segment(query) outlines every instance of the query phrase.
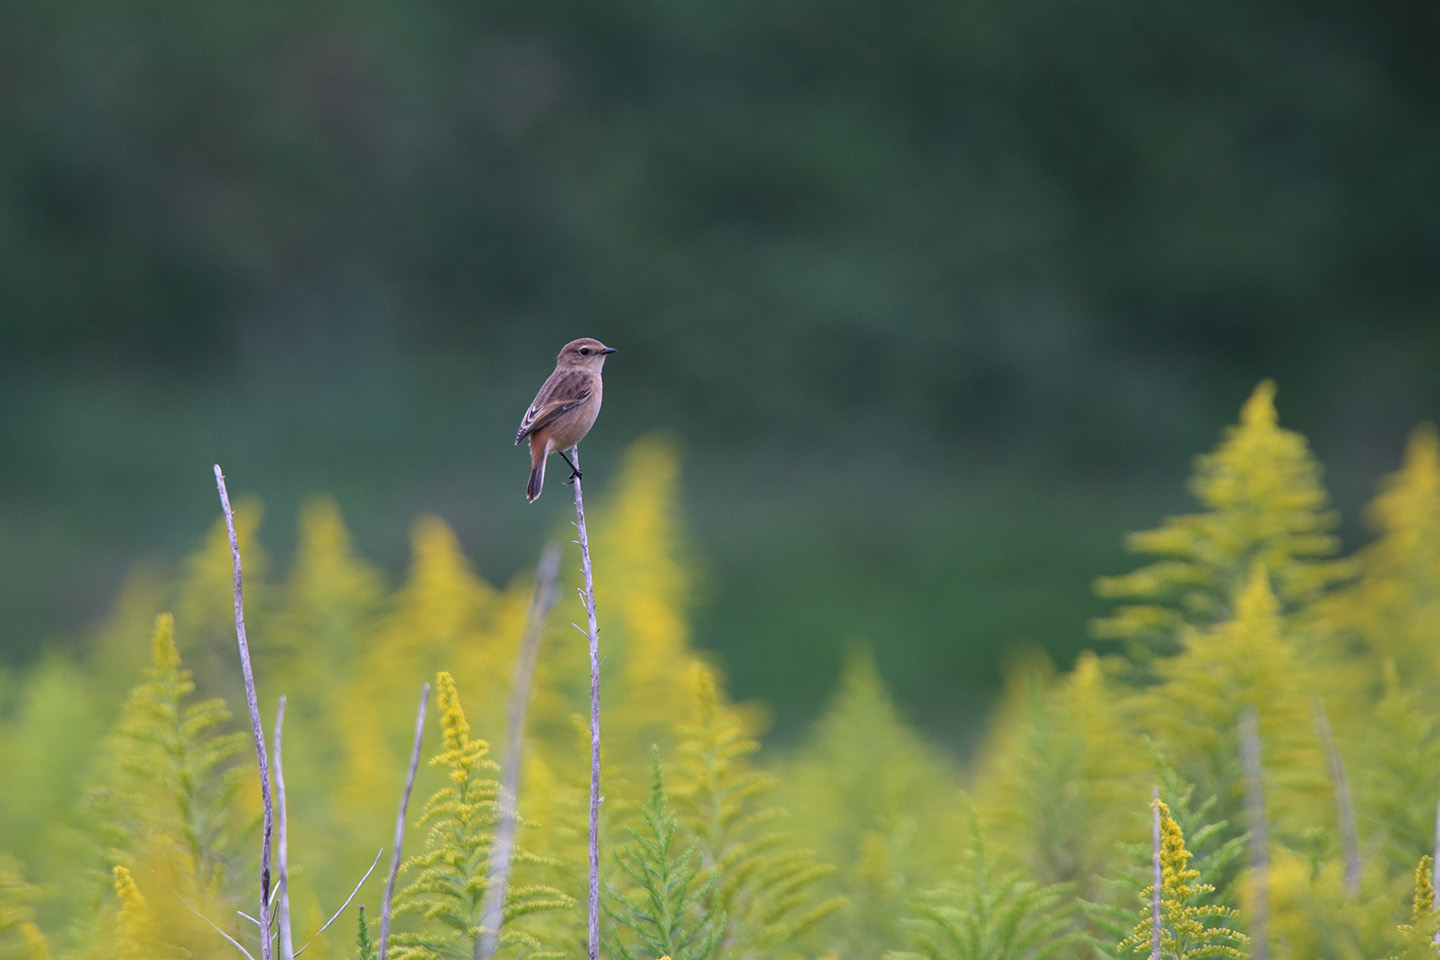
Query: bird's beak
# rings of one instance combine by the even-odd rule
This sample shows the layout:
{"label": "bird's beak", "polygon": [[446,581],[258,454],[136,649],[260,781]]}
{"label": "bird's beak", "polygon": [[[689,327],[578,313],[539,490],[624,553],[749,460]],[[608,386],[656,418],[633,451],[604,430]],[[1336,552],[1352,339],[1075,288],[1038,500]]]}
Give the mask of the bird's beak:
{"label": "bird's beak", "polygon": [[605,347],[599,352],[603,355],[611,354],[612,353],[617,352],[616,348],[610,347]]}

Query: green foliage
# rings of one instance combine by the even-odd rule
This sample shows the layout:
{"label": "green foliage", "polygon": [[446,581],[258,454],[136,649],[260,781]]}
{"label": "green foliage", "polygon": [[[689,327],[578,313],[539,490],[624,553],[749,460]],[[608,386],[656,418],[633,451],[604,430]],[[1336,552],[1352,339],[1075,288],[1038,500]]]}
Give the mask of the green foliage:
{"label": "green foliage", "polygon": [[[395,960],[431,960],[473,950],[488,882],[489,859],[494,843],[493,829],[498,815],[498,784],[492,773],[499,767],[487,758],[488,743],[471,737],[470,730],[453,677],[442,671],[435,681],[444,749],[429,762],[446,771],[448,782],[429,798],[416,826],[427,831],[425,852],[406,860],[403,870],[416,876],[395,898],[394,915],[416,914],[427,921],[423,930],[392,935]],[[570,907],[573,902],[560,891],[539,885],[513,885],[507,890],[501,946],[517,946],[528,952],[540,947],[536,939],[511,925],[510,921],[543,910]],[[528,859],[523,851],[515,850],[516,861]]]}
{"label": "green foliage", "polygon": [[236,842],[246,819],[237,804],[241,787],[255,772],[238,761],[251,742],[245,731],[226,732],[231,715],[221,699],[197,699],[191,672],[183,667],[171,615],[158,616],[150,644],[150,663],[124,701],[97,768],[95,783],[80,805],[91,857],[120,899],[120,912],[113,934],[102,920],[73,938],[103,954],[105,942],[115,936],[133,956],[149,958],[186,954],[196,957],[222,956],[226,946],[192,910],[223,915],[234,908],[237,886],[230,870],[237,856]]}
{"label": "green foliage", "polygon": [[443,735],[443,750],[429,762],[446,770],[448,783],[429,798],[415,826],[427,831],[425,852],[406,861],[404,871],[419,874],[397,894],[394,907],[396,916],[414,913],[436,923],[436,934],[396,935],[397,957],[432,958],[473,945],[487,880],[488,859],[493,843],[492,829],[496,820],[498,785],[492,774],[498,766],[486,758],[488,743],[473,739],[452,676],[442,671],[436,682],[439,722]]}
{"label": "green foliage", "polygon": [[182,960],[189,953],[167,940],[162,929],[162,921],[155,916],[149,901],[141,892],[131,872],[118,863],[113,869],[112,880],[118,906],[114,919],[113,946],[120,960]]}
{"label": "green foliage", "polygon": [[[1191,854],[1190,868],[1197,871],[1194,904],[1236,909],[1240,901],[1238,874],[1245,854],[1248,834],[1236,831],[1225,819],[1216,819],[1217,796],[1210,795],[1196,801],[1196,785],[1186,782],[1158,751],[1152,749],[1156,779],[1168,813],[1180,831]],[[1152,841],[1122,844],[1126,862],[1111,865],[1111,875],[1102,881],[1105,898],[1080,903],[1088,924],[1083,940],[1098,957],[1117,958],[1121,955],[1117,944],[1128,939],[1134,928],[1135,892],[1153,881]]]}
{"label": "green foliage", "polygon": [[365,908],[362,904],[357,911],[356,960],[377,960],[377,946],[370,936],[365,913]]}
{"label": "green foliage", "polygon": [[[1183,780],[1175,769],[1157,755],[1159,781],[1166,812],[1174,822],[1191,857],[1190,868],[1196,870],[1198,883],[1194,887],[1194,902],[1201,905],[1215,904],[1228,908],[1238,907],[1241,897],[1236,889],[1237,871],[1245,855],[1249,835],[1218,815],[1219,797],[1211,793],[1196,800],[1197,786]],[[1151,863],[1148,849],[1144,858],[1147,865]]]}
{"label": "green foliage", "polygon": [[1027,862],[1034,876],[1045,884],[1071,883],[1080,898],[1094,899],[1102,863],[1111,857],[1116,843],[1140,839],[1127,818],[1112,816],[1144,769],[1143,743],[1121,710],[1125,701],[1113,680],[1105,676],[1097,657],[1084,653],[1070,675],[1056,681],[1048,664],[1036,662],[1012,672],[1006,697],[993,724],[992,738],[981,756],[974,790],[981,816],[992,837]]}
{"label": "green foliage", "polygon": [[1312,698],[1318,684],[1314,663],[1303,657],[1293,639],[1293,628],[1282,615],[1266,569],[1257,567],[1236,599],[1233,618],[1191,635],[1183,652],[1160,665],[1160,682],[1144,691],[1139,701],[1166,757],[1174,757],[1179,773],[1205,796],[1218,797],[1217,815],[1235,824],[1240,824],[1244,787],[1237,731],[1241,713],[1248,704],[1258,709],[1269,777],[1270,805],[1280,825],[1301,834],[1305,815],[1329,799],[1324,757],[1312,721]]}
{"label": "green foliage", "polygon": [[1163,527],[1131,535],[1126,542],[1131,551],[1161,558],[1129,574],[1097,580],[1099,595],[1125,601],[1115,613],[1092,624],[1095,636],[1124,640],[1135,667],[1145,669],[1153,658],[1173,655],[1182,649],[1186,626],[1207,627],[1234,617],[1239,596],[1258,565],[1272,572],[1282,612],[1301,610],[1350,573],[1349,565],[1333,559],[1340,545],[1333,532],[1338,523],[1321,482],[1321,470],[1302,435],[1279,427],[1274,402],[1275,384],[1263,381],[1242,408],[1239,426],[1229,428],[1218,450],[1198,459],[1190,490],[1206,511],[1170,518]]}
{"label": "green foliage", "polygon": [[236,761],[250,743],[245,731],[223,732],[231,715],[221,699],[191,700],[195,686],[174,642],[174,619],[167,614],[158,617],[151,645],[151,662],[141,683],[131,691],[109,743],[110,772],[89,798],[92,825],[104,836],[108,861],[160,871],[179,884],[179,894],[204,901],[221,892],[234,830],[231,806],[246,771]]}
{"label": "green foliage", "polygon": [[[1192,855],[1186,848],[1183,833],[1163,801],[1156,799],[1161,819],[1161,841],[1160,860],[1162,872],[1160,934],[1161,957],[1165,960],[1246,960],[1248,937],[1227,925],[1239,915],[1234,908],[1201,902],[1206,895],[1214,892],[1214,887],[1201,881],[1199,871],[1188,866]],[[1154,926],[1152,899],[1155,889],[1153,881],[1140,895],[1144,903],[1140,920],[1129,937],[1119,945],[1121,951],[1146,956],[1151,955]]]}
{"label": "green foliage", "polygon": [[[1287,960],[1429,956],[1433,907],[1419,908],[1398,933],[1415,858],[1431,849],[1440,780],[1440,717],[1429,706],[1440,685],[1430,620],[1439,591],[1440,447],[1422,430],[1377,502],[1380,538],[1354,558],[1357,579],[1340,582],[1317,473],[1301,440],[1277,429],[1264,386],[1196,482],[1209,512],[1186,522],[1185,563],[1156,572],[1201,585],[1136,601],[1179,617],[1149,624],[1167,637],[1107,659],[1083,653],[1069,670],[1034,661],[1017,668],[967,771],[974,816],[962,799],[958,766],[903,722],[870,655],[852,653],[827,712],[785,758],[759,752],[762,707],[735,704],[692,649],[685,612],[693,581],[674,514],[676,465],[666,443],[642,443],[626,461],[620,496],[593,511],[605,571],[605,825],[630,841],[608,859],[606,948],[622,960],[806,960],[817,957],[1110,957],[1139,952],[1135,894],[1148,883],[1147,826],[1136,801],[1158,784],[1167,803],[1165,909],[1171,956],[1236,956],[1247,912],[1266,894],[1270,945]],[[0,836],[18,858],[0,857],[0,960],[220,957],[234,953],[182,900],[246,938],[231,909],[254,900],[256,844],[235,842],[259,817],[256,784],[224,705],[201,690],[236,690],[227,545],[212,532],[174,584],[155,576],[131,589],[97,646],[4,676],[0,699]],[[396,911],[395,960],[469,955],[489,880],[498,792],[487,743],[502,735],[504,704],[532,585],[522,578],[501,589],[480,578],[450,529],[432,517],[415,524],[413,566],[397,588],[355,551],[334,506],[318,499],[304,507],[300,554],[288,578],[269,581],[261,561],[246,594],[262,701],[286,691],[292,909],[306,926],[344,896],[393,822],[419,682],[437,667],[441,745],[417,779],[424,803]],[[525,728],[520,834],[500,936],[506,955],[583,951],[586,850],[588,656],[560,613],[546,635]],[[1245,871],[1237,716],[1249,706],[1258,714],[1270,868]],[[1313,718],[1321,694],[1352,789],[1360,839],[1360,876],[1342,869],[1336,796]],[[140,650],[154,608],[172,602],[183,630],[161,616],[142,669]],[[315,949],[364,959],[373,947],[362,919],[354,942]],[[668,782],[642,742],[675,749]],[[259,513],[251,504],[240,527],[248,550]],[[106,885],[81,882],[103,864]],[[466,714],[460,688],[484,707]]]}
{"label": "green foliage", "polygon": [[1431,696],[1440,688],[1440,646],[1433,641],[1440,632],[1440,511],[1440,440],[1433,425],[1425,424],[1413,431],[1400,470],[1383,482],[1381,491],[1367,511],[1367,518],[1379,537],[1356,555],[1360,574],[1354,585],[1338,594],[1327,608],[1327,615],[1379,656],[1395,662],[1409,683],[1422,684]]}
{"label": "green foliage", "polygon": [[658,746],[653,749],[653,777],[650,797],[641,809],[642,827],[626,827],[630,840],[614,857],[628,882],[629,891],[618,894],[610,891],[603,902],[606,914],[618,925],[609,938],[609,951],[623,960],[648,960],[665,956],[675,960],[704,960],[712,955],[724,934],[727,921],[725,914],[709,907],[718,877],[703,878],[698,854],[699,840],[694,838],[682,851],[677,841],[678,823],[665,792]]}
{"label": "green foliage", "polygon": [[1357,790],[1364,816],[1363,824],[1380,846],[1380,851],[1397,874],[1408,866],[1417,850],[1433,849],[1435,834],[1435,811],[1440,792],[1440,716],[1411,688],[1401,680],[1393,662],[1387,661],[1383,669],[1383,692],[1367,725],[1371,748],[1365,752],[1366,763]]}
{"label": "green foliage", "polygon": [[1440,935],[1440,910],[1436,910],[1436,897],[1432,879],[1433,859],[1428,855],[1421,858],[1414,872],[1414,892],[1410,923],[1399,926],[1403,950],[1391,960],[1430,960],[1440,953],[1435,944]]}
{"label": "green foliage", "polygon": [[47,941],[35,922],[34,905],[49,897],[48,892],[25,880],[19,864],[13,858],[0,854],[0,960],[48,960],[49,953]]}
{"label": "green foliage", "polygon": [[972,837],[954,882],[917,896],[905,927],[912,951],[886,954],[893,960],[1041,960],[1050,956],[1070,956],[1079,941],[1072,923],[1074,898],[1066,885],[1043,885],[1027,878],[1022,871],[1003,871],[985,847],[979,822],[973,822]]}
{"label": "green foliage", "polygon": [[[1269,891],[1271,917],[1270,936],[1272,947],[1283,946],[1291,957],[1333,960],[1371,960],[1385,955],[1394,948],[1396,911],[1403,900],[1402,885],[1372,862],[1365,864],[1358,889],[1350,887],[1335,839],[1318,827],[1296,844],[1272,844]],[[1246,890],[1253,894],[1253,877]]]}
{"label": "green foliage", "polygon": [[[73,819],[58,814],[73,810],[77,797],[94,780],[96,744],[104,738],[113,721],[112,713],[134,678],[131,672],[102,679],[78,664],[52,653],[36,663],[16,692],[6,716],[0,719],[0,768],[8,772],[0,781],[0,841],[41,876],[72,877],[95,865],[91,850],[75,840]],[[70,908],[91,904],[92,897],[76,897],[77,884],[67,883],[55,892]],[[145,621],[145,633],[125,638],[130,645],[141,650],[155,619],[153,609]]]}
{"label": "green foliage", "polygon": [[780,771],[785,786],[780,795],[785,807],[804,812],[793,825],[800,842],[816,850],[819,861],[836,865],[836,873],[823,881],[824,888],[848,902],[815,938],[821,949],[872,956],[902,944],[900,920],[914,894],[942,883],[953,864],[951,851],[960,848],[968,829],[955,800],[960,794],[958,777],[951,764],[901,720],[869,651],[855,647],[847,657],[838,690],[807,741]]}
{"label": "green foliage", "polygon": [[696,838],[696,854],[712,881],[705,903],[708,913],[727,917],[726,929],[716,948],[720,956],[737,958],[774,957],[844,904],[837,896],[816,903],[812,891],[818,880],[833,873],[834,867],[817,863],[811,851],[795,847],[789,835],[774,828],[786,812],[770,803],[780,781],[756,768],[750,760],[760,743],[746,735],[746,724],[740,712],[722,702],[711,669],[695,663],[688,677],[695,697],[695,715],[678,747],[675,805],[682,823]]}

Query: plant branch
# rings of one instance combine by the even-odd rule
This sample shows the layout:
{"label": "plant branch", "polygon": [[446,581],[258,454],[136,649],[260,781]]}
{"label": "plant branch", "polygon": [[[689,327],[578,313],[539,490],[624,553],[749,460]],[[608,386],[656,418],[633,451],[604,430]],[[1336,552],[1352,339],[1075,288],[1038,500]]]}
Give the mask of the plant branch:
{"label": "plant branch", "polygon": [[176,898],[192,913],[206,923],[222,937],[237,948],[242,954],[250,960],[254,960],[253,956],[233,937],[227,933],[183,898],[176,894]]}
{"label": "plant branch", "polygon": [[591,716],[591,769],[589,803],[589,859],[588,952],[589,960],[599,960],[599,818],[601,757],[598,631],[596,618],[592,571],[584,511],[577,444],[571,451],[575,468],[574,493],[584,587],[580,594],[587,613],[590,666]]}
{"label": "plant branch", "polygon": [[362,877],[349,896],[329,919],[300,949],[295,952],[297,957],[302,953],[342,915],[344,911],[354,899],[365,882],[371,876],[383,853],[383,847],[377,854],[370,867]]}
{"label": "plant branch", "polygon": [[261,881],[259,919],[261,930],[261,960],[272,960],[273,956],[269,935],[270,851],[274,822],[274,815],[263,728],[260,718],[244,622],[241,561],[237,534],[224,476],[219,465],[214,464],[214,473],[223,510],[232,553],[234,590],[234,611],[237,639],[259,771],[263,812],[263,830],[261,854]]}
{"label": "plant branch", "polygon": [[[1440,801],[1437,801],[1436,824],[1436,838],[1434,852],[1432,859],[1432,890],[1440,879]],[[1440,943],[1440,930],[1437,930],[1431,942]]]}
{"label": "plant branch", "polygon": [[1161,855],[1161,821],[1159,787],[1155,785],[1152,803],[1152,847],[1153,885],[1151,902],[1152,922],[1152,937],[1151,960],[1161,960],[1161,905],[1163,877]]}
{"label": "plant branch", "polygon": [[424,726],[430,686],[428,682],[423,687],[417,711],[413,740],[412,753],[396,822],[393,854],[382,905],[378,954],[378,960],[386,960],[387,956],[393,892],[401,862],[407,808],[416,776],[421,752]]}
{"label": "plant branch", "polygon": [[1251,866],[1254,873],[1254,902],[1251,909],[1251,939],[1253,960],[1268,960],[1269,865],[1268,858],[1268,844],[1258,712],[1252,704],[1243,708],[1239,718],[1239,743],[1244,783],[1245,806],[1250,833]]}
{"label": "plant branch", "polygon": [[490,960],[497,949],[517,829],[517,801],[523,762],[524,722],[543,629],[554,603],[561,553],[559,545],[551,541],[544,549],[537,568],[537,581],[514,674],[507,723],[507,740],[499,799],[500,807],[488,880],[475,949],[475,960]]}
{"label": "plant branch", "polygon": [[282,761],[282,731],[285,713],[286,698],[283,694],[279,699],[273,739],[273,760],[277,825],[276,848],[278,862],[279,932],[282,960],[294,960],[294,947],[291,927],[288,864],[288,824],[286,794]]}
{"label": "plant branch", "polygon": [[1334,792],[1345,863],[1344,885],[1347,892],[1352,897],[1359,893],[1361,878],[1361,865],[1353,801],[1345,766],[1322,700],[1317,696],[1314,701],[1314,721],[1326,756],[1329,773]]}

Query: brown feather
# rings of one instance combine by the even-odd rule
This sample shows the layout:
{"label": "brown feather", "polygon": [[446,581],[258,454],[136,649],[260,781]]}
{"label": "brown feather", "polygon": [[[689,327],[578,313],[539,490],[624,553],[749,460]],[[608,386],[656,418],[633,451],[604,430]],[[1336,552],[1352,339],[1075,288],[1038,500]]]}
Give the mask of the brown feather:
{"label": "brown feather", "polygon": [[566,370],[556,370],[545,382],[523,418],[514,443],[518,444],[524,438],[547,425],[563,413],[574,408],[589,398],[592,392],[590,375],[584,371]]}

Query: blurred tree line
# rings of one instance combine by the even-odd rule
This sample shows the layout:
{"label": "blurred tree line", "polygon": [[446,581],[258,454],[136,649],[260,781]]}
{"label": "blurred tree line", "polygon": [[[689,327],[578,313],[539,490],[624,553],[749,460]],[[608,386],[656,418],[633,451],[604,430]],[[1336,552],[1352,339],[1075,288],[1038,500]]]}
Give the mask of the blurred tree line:
{"label": "blurred tree line", "polygon": [[[1035,509],[1036,496],[994,494],[1057,472],[1106,483],[1144,463],[1166,471],[1165,490],[1260,375],[1279,378],[1289,414],[1328,456],[1341,505],[1359,502],[1366,478],[1396,461],[1404,431],[1440,404],[1433,362],[1440,348],[1440,76],[1431,51],[1440,16],[1431,4],[976,2],[497,3],[262,1],[244,5],[0,1],[0,569],[19,619],[0,647],[14,657],[57,619],[76,625],[104,608],[136,549],[177,556],[211,511],[201,477],[216,458],[290,485],[266,496],[284,514],[315,488],[340,495],[361,539],[398,567],[408,515],[439,509],[466,535],[500,543],[481,551],[501,578],[525,562],[532,537],[516,509],[474,505],[513,486],[500,445],[559,344],[586,333],[621,347],[605,421],[617,440],[587,457],[603,473],[622,440],[656,427],[679,428],[690,450],[697,531],[735,608],[768,609],[764,582],[735,594],[751,571],[822,609],[847,569],[908,555],[921,530],[967,531],[981,553]],[[820,585],[763,565],[730,531],[808,526],[802,552],[830,545],[837,515],[859,526]],[[1114,531],[1149,515],[1130,495],[1079,490],[1061,527]],[[903,563],[874,620],[925,605]],[[721,646],[753,631],[733,610],[700,625]],[[978,472],[963,518],[944,513],[957,476]],[[1114,555],[1113,538],[1068,558],[1079,569]],[[1034,637],[1077,617],[1065,613],[1007,630]],[[1019,565],[1055,554],[1042,542]],[[1078,586],[1052,604],[1086,602]]]}
{"label": "blurred tree line", "polygon": [[[269,362],[272,350],[335,330],[364,349],[469,348],[489,359],[528,357],[580,326],[645,351],[653,363],[630,377],[680,405],[670,415],[746,431],[763,415],[806,430],[835,407],[888,419],[896,414],[946,435],[1002,390],[1063,390],[1084,372],[1074,347],[1098,362],[1187,346],[1215,363],[1238,355],[1274,365],[1292,390],[1291,373],[1346,352],[1355,320],[1433,349],[1440,204],[1440,78],[1430,50],[1440,15],[1423,3],[1086,3],[630,3],[263,2],[235,8],[127,3],[8,4],[3,43],[0,345],[12,360],[122,359],[166,369]],[[734,363],[764,377],[731,380]]]}

